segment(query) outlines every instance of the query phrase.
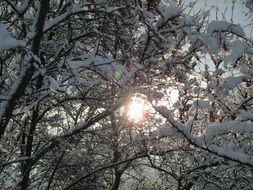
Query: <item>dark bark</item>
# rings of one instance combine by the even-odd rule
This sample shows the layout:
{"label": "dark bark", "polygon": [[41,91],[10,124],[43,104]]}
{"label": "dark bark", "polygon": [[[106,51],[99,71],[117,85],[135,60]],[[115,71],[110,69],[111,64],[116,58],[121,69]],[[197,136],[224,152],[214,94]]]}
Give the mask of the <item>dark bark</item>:
{"label": "dark bark", "polygon": [[[38,56],[39,55],[40,47],[41,40],[43,36],[43,28],[46,17],[47,12],[49,9],[49,0],[44,0],[41,4],[41,8],[39,14],[38,20],[36,24],[36,26],[37,32],[32,45],[32,50],[34,54]],[[38,116],[39,116],[39,105],[33,110],[32,117],[29,132],[27,137],[26,150],[26,156],[29,157],[32,155],[33,142],[34,138],[34,133],[36,129]],[[21,190],[27,190],[29,185],[29,183],[30,173],[32,168],[35,163],[34,161],[27,160],[24,166],[22,171],[23,175],[21,183]],[[42,85],[43,83],[42,76],[39,76],[38,81],[37,79],[36,89],[39,89]],[[35,70],[35,69],[32,63],[30,67],[30,68],[32,72],[30,74],[28,78],[31,79],[32,75]],[[24,88],[23,92],[23,94],[25,89],[29,83],[29,80],[24,80],[25,83],[23,87]]]}
{"label": "dark bark", "polygon": [[50,190],[50,188],[54,178],[54,176],[59,167],[58,167],[65,153],[64,151],[60,156],[57,162],[51,175],[50,176],[47,188],[47,190]]}
{"label": "dark bark", "polygon": [[[33,111],[31,124],[28,136],[27,136],[26,153],[26,157],[30,157],[32,153],[33,142],[34,134],[35,128],[36,130],[37,120],[36,122],[38,115],[38,105],[35,111]],[[21,185],[21,190],[26,190],[28,186],[29,182],[29,178],[31,169],[34,163],[33,161],[27,160],[24,165],[23,170],[23,175]]]}
{"label": "dark bark", "polygon": [[122,173],[121,172],[117,172],[116,170],[115,174],[115,177],[113,185],[111,189],[112,190],[118,190],[120,185]]}
{"label": "dark bark", "polygon": [[89,173],[81,177],[64,188],[63,189],[63,190],[67,190],[72,188],[77,184],[82,181],[97,173],[101,171],[103,171],[110,168],[115,168],[117,166],[121,165],[125,163],[131,162],[137,159],[142,158],[147,156],[146,152],[145,154],[140,153],[139,155],[137,152],[136,156],[133,157],[126,160],[121,161],[121,162],[110,164],[100,168],[96,169]]}

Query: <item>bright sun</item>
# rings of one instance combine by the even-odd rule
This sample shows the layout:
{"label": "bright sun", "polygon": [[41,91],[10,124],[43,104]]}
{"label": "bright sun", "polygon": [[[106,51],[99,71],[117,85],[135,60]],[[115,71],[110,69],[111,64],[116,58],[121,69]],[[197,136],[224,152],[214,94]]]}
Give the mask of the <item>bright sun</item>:
{"label": "bright sun", "polygon": [[[155,115],[156,111],[154,110],[152,104],[146,99],[148,98],[143,95],[134,95],[125,107],[124,110],[124,114],[129,121],[137,124],[142,122],[153,117]],[[166,99],[162,99],[160,94],[157,94],[160,96],[154,96],[154,100],[157,100],[157,105],[161,105],[172,108],[177,101],[179,96],[179,94],[178,90],[174,89],[168,89],[166,93],[167,93]]]}
{"label": "bright sun", "polygon": [[138,97],[132,97],[132,99],[128,106],[127,107],[127,117],[129,121],[136,123],[138,123],[144,120],[145,118],[146,112],[145,107],[145,103],[143,99]]}

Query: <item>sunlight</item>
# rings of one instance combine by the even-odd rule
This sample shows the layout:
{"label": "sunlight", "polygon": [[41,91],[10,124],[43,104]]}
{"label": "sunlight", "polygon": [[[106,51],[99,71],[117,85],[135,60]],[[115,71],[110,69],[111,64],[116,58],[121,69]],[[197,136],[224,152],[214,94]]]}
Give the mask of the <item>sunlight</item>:
{"label": "sunlight", "polygon": [[132,96],[131,101],[127,107],[126,114],[129,121],[136,123],[138,123],[144,120],[145,118],[146,112],[145,107],[145,103],[143,99],[139,97],[133,97]]}

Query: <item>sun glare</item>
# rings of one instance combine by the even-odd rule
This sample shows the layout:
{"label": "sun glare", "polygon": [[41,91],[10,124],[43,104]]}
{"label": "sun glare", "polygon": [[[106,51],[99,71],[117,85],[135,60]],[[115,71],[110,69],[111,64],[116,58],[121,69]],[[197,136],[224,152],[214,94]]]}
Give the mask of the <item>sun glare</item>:
{"label": "sun glare", "polygon": [[146,113],[144,112],[146,112],[145,107],[145,103],[143,99],[138,97],[132,97],[132,99],[128,106],[127,107],[127,117],[129,121],[136,123],[138,123],[144,120],[145,118]]}

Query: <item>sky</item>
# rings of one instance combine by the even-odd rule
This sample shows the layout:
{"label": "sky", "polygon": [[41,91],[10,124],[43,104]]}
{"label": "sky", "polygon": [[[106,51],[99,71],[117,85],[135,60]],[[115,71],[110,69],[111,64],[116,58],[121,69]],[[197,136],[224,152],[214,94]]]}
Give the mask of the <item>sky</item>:
{"label": "sky", "polygon": [[[210,14],[210,20],[221,20],[225,20],[229,22],[231,22],[231,21],[235,24],[240,24],[242,28],[243,27],[245,32],[248,37],[252,38],[253,36],[253,13],[250,13],[249,9],[244,4],[246,0],[197,0],[197,2],[192,12],[193,14],[197,12],[201,9],[207,10],[211,9]],[[194,2],[194,0],[184,0],[183,2],[187,3]],[[233,7],[233,3],[234,1],[234,5]],[[248,24],[251,23],[251,25]]]}

